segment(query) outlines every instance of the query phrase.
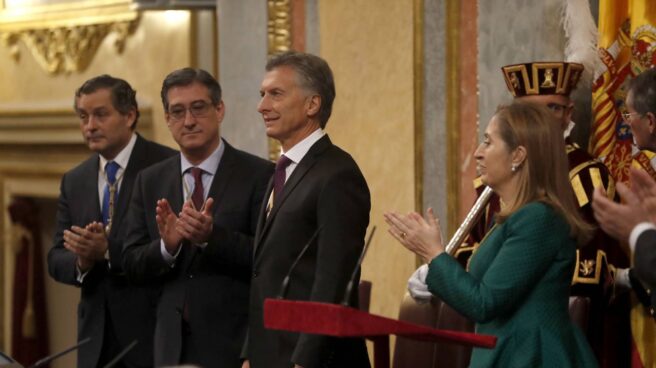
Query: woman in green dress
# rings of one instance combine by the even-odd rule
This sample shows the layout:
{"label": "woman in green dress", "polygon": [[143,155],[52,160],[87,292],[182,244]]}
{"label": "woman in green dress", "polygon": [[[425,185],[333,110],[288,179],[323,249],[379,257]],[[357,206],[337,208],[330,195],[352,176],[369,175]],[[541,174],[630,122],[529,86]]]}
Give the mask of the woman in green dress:
{"label": "woman in green dress", "polygon": [[484,183],[491,187],[501,198],[502,208],[494,226],[470,260],[467,271],[445,251],[439,223],[430,208],[424,218],[418,213],[403,215],[391,212],[385,214],[390,233],[407,248],[423,258],[429,265],[426,281],[429,290],[459,312],[476,322],[476,332],[498,336],[497,345],[492,349],[474,348],[470,365],[474,367],[596,367],[597,363],[583,333],[571,322],[568,311],[569,286],[575,261],[576,244],[582,244],[593,229],[579,217],[575,200],[568,178],[568,165],[562,132],[551,114],[542,107],[517,102],[500,108],[487,126],[483,141],[475,153],[478,169]]}

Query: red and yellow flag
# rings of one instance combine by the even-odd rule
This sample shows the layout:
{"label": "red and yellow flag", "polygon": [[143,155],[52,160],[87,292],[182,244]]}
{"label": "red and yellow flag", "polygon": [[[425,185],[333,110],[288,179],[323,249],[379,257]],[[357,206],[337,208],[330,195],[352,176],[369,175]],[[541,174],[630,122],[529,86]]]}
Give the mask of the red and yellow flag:
{"label": "red and yellow flag", "polygon": [[[598,52],[604,67],[595,76],[592,101],[594,121],[591,128],[590,149],[592,154],[603,159],[617,182],[628,182],[628,173],[631,166],[643,168],[656,178],[654,153],[638,150],[633,144],[633,139],[629,126],[622,120],[621,113],[627,110],[624,104],[629,81],[636,75],[647,69],[656,66],[656,0],[599,0],[599,29]],[[656,324],[642,305],[636,302],[631,311],[631,324],[633,339],[632,367],[639,368],[656,367]]]}

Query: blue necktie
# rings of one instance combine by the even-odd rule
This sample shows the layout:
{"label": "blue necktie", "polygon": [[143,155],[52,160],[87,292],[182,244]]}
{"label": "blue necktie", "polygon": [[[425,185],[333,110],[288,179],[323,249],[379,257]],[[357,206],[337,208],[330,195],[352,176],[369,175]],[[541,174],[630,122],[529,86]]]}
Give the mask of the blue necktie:
{"label": "blue necktie", "polygon": [[[110,221],[110,199],[111,195],[110,190],[110,185],[113,186],[116,181],[116,176],[117,172],[120,167],[116,162],[110,160],[105,167],[105,171],[107,182],[105,186],[103,197],[102,214],[103,224],[108,225]],[[118,190],[117,188],[113,194],[112,203],[112,207],[115,206],[115,202],[118,195]]]}

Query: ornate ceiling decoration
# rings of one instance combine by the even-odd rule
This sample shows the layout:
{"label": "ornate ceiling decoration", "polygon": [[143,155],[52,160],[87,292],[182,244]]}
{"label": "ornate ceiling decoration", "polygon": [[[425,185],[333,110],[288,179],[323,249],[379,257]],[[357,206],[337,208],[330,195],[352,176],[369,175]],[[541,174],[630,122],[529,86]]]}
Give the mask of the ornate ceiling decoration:
{"label": "ornate ceiling decoration", "polygon": [[0,40],[5,47],[9,48],[11,56],[17,63],[21,59],[21,49],[18,44],[23,43],[38,63],[50,74],[70,73],[83,71],[90,64],[104,39],[110,34],[114,35],[114,48],[118,55],[122,53],[126,41],[138,26],[139,14],[131,5],[130,0],[101,0],[92,2],[88,1],[73,1],[69,4],[38,5],[0,9]]}

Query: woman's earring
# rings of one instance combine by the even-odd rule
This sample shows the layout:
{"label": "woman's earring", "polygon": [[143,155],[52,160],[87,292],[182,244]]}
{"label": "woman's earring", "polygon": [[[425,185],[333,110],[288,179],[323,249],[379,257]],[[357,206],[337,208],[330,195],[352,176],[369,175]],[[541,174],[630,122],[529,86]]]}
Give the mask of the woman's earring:
{"label": "woman's earring", "polygon": [[512,164],[511,166],[511,170],[512,172],[516,172],[518,167],[518,165],[516,164]]}

